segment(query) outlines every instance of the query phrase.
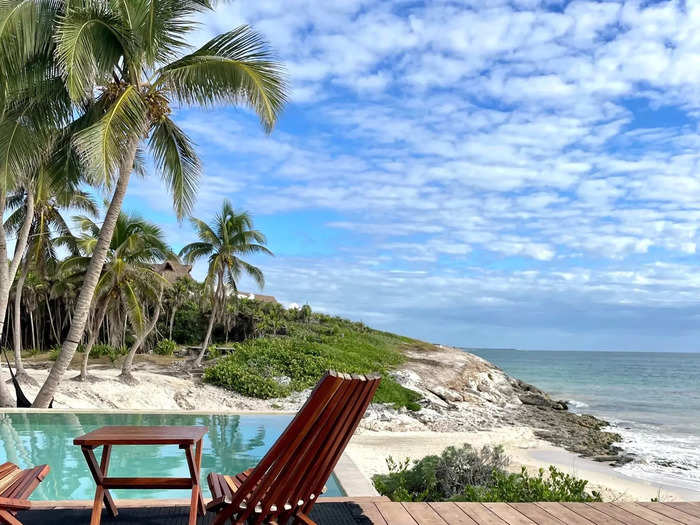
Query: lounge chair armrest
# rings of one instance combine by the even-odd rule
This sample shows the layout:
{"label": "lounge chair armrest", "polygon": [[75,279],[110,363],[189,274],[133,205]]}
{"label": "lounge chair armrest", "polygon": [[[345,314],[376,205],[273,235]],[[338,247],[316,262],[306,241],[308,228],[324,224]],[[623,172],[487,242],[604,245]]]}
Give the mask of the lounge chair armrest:
{"label": "lounge chair armrest", "polygon": [[31,501],[24,499],[16,499],[0,497],[0,508],[14,510],[27,510],[31,508]]}

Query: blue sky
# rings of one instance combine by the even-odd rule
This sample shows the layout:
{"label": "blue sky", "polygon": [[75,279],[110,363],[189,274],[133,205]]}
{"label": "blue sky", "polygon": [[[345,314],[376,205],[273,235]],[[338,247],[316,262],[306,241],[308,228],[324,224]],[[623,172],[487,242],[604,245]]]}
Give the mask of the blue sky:
{"label": "blue sky", "polygon": [[[193,45],[246,22],[265,35],[287,67],[292,87],[292,99],[276,130],[267,137],[247,109],[179,110],[175,117],[198,144],[205,166],[194,216],[210,219],[224,197],[253,214],[276,257],[255,259],[268,276],[265,291],[284,302],[308,303],[316,310],[343,315],[382,328],[433,341],[457,345],[557,349],[692,351],[700,349],[700,280],[697,251],[700,198],[698,114],[700,110],[700,2],[432,1],[427,3],[350,0],[339,2],[271,1],[227,3],[203,19]],[[177,223],[166,194],[157,177],[133,180],[125,207],[161,223],[176,249],[193,238],[190,225]]]}

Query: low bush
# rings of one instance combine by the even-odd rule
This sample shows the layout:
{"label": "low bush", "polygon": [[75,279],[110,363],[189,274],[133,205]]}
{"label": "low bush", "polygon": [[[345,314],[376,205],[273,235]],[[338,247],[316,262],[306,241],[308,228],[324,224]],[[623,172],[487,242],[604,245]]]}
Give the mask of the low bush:
{"label": "low bush", "polygon": [[215,345],[210,345],[207,349],[205,358],[211,360],[216,359],[222,356],[223,352],[216,347]]}
{"label": "low bush", "polygon": [[163,339],[158,341],[154,348],[154,353],[159,355],[168,356],[172,356],[177,348],[175,341],[168,339]]}
{"label": "low bush", "polygon": [[411,410],[419,410],[420,395],[401,386],[388,375],[389,371],[404,360],[399,348],[405,342],[393,335],[372,330],[360,323],[355,323],[338,318],[317,314],[309,316],[308,312],[302,316],[303,320],[286,319],[286,335],[259,337],[232,344],[230,353],[205,370],[204,380],[243,394],[263,398],[277,397],[312,387],[326,371],[331,369],[340,372],[362,374],[379,373],[384,377],[373,401],[382,403],[388,403],[397,408],[405,407]]}
{"label": "low bush", "polygon": [[94,344],[90,352],[90,357],[93,358],[108,357],[113,364],[118,358],[127,354],[129,349],[126,347],[115,347],[108,344]]}
{"label": "low bush", "polygon": [[519,473],[496,472],[490,486],[467,486],[463,494],[452,499],[458,501],[471,501],[494,502],[502,501],[513,502],[557,501],[572,502],[597,502],[602,501],[600,493],[596,491],[586,492],[588,481],[580,479],[565,473],[550,465],[547,470],[540,468],[537,475],[531,475],[524,466]]}
{"label": "low bush", "polygon": [[400,463],[395,462],[390,456],[387,460],[389,474],[375,476],[373,479],[375,486],[380,493],[395,501],[444,501],[462,493],[465,486],[472,485],[482,485],[491,481],[495,472],[502,472],[509,462],[501,447],[483,447],[479,452],[466,443],[461,448],[447,447],[440,456],[432,455],[416,461],[406,460]]}
{"label": "low bush", "polygon": [[599,492],[585,490],[588,482],[557,470],[553,465],[548,470],[540,469],[536,475],[532,475],[523,467],[519,473],[508,473],[505,469],[509,461],[501,447],[485,447],[479,452],[467,444],[460,448],[449,447],[439,456],[428,456],[420,460],[397,463],[391,458],[387,459],[389,474],[374,476],[373,482],[380,494],[387,496],[394,501],[471,501],[494,502],[498,501],[513,502],[554,501],[584,502],[601,501]]}

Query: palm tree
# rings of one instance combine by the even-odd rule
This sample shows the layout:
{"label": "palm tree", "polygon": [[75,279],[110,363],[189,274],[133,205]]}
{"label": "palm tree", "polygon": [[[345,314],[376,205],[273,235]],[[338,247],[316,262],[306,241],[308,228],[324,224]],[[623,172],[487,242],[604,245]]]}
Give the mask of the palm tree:
{"label": "palm tree", "polygon": [[[129,321],[138,339],[151,330],[144,330],[144,304],[159,302],[165,281],[153,268],[153,264],[164,259],[170,251],[163,238],[163,233],[159,227],[139,217],[122,212],[118,218],[102,274],[96,288],[93,309],[93,323],[84,352],[81,373],[76,379],[84,380],[88,379],[87,366],[90,352],[96,341],[102,324],[107,314],[111,312],[113,316],[113,325],[123,326],[125,319]],[[64,269],[74,268],[74,273],[84,274],[89,265],[91,255],[98,242],[101,227],[91,219],[85,216],[76,218],[81,233],[75,241],[84,255],[68,258],[63,265]]]}
{"label": "palm tree", "polygon": [[[75,307],[70,328],[60,353],[34,403],[36,407],[47,407],[72,359],[85,328],[94,294],[109,250],[110,243],[138,152],[149,153],[173,196],[175,209],[179,217],[187,215],[195,198],[200,163],[190,139],[170,117],[172,104],[209,106],[222,103],[247,105],[257,113],[265,130],[269,132],[275,124],[286,100],[286,85],[279,63],[275,61],[262,38],[245,25],[218,36],[189,54],[186,36],[195,26],[192,18],[213,7],[209,0],[144,0],[55,2],[51,0],[35,0],[41,5],[54,10],[51,31],[55,45],[56,68],[47,68],[46,77],[53,78],[53,69],[57,69],[72,103],[73,113],[80,115],[69,132],[71,145],[81,161],[91,168],[97,181],[113,192]],[[9,0],[16,5],[23,0]],[[15,37],[23,30],[20,24]]]}
{"label": "palm tree", "polygon": [[[31,380],[24,369],[21,354],[22,347],[21,306],[23,287],[31,268],[44,280],[48,280],[48,264],[56,259],[54,233],[66,240],[73,239],[70,230],[61,213],[61,209],[69,208],[87,213],[93,216],[97,215],[97,207],[90,194],[79,190],[75,182],[65,178],[54,180],[46,170],[40,170],[33,184],[34,213],[31,221],[28,245],[22,264],[22,268],[15,286],[13,321],[13,335],[16,375],[19,380]],[[7,196],[7,208],[16,210],[6,219],[4,227],[7,232],[18,232],[27,220],[26,196],[21,190]],[[68,248],[75,252],[75,246],[68,242]],[[47,312],[51,315],[50,307]]]}
{"label": "palm tree", "polygon": [[212,309],[206,334],[194,366],[200,366],[209,343],[215,319],[222,313],[227,301],[227,288],[237,291],[237,281],[243,273],[251,276],[262,289],[264,285],[264,277],[261,270],[241,259],[240,256],[258,253],[273,254],[266,246],[266,238],[260,231],[253,229],[252,217],[246,212],[236,213],[229,201],[224,200],[221,211],[215,216],[212,226],[199,219],[192,218],[191,222],[197,233],[199,241],[186,245],[179,254],[189,264],[204,257],[208,258],[209,264],[205,284],[210,291]]}
{"label": "palm tree", "polygon": [[168,326],[168,338],[172,341],[175,317],[178,310],[186,301],[196,295],[199,287],[197,282],[190,277],[180,277],[166,289],[166,300],[170,307]]}
{"label": "palm tree", "polygon": [[[46,162],[56,130],[73,116],[69,95],[58,69],[53,67],[55,46],[51,26],[58,4],[47,1],[31,2],[12,0],[0,2],[0,216],[4,217],[8,192],[21,191],[26,193],[26,217],[17,234],[12,260],[8,258],[6,230],[0,224],[0,335],[3,335],[10,288],[19,268],[27,244],[33,213],[33,181],[39,166]],[[10,400],[4,382],[0,379],[0,405],[9,406]]]}

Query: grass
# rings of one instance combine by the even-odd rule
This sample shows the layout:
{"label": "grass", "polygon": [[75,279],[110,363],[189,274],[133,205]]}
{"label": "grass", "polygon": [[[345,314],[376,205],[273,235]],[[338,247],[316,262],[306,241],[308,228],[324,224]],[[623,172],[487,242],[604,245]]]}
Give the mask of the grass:
{"label": "grass", "polygon": [[[388,375],[389,371],[402,363],[405,359],[400,349],[409,344],[414,345],[416,341],[389,333],[373,330],[360,323],[355,323],[338,318],[315,314],[309,321],[288,323],[287,335],[267,336],[236,343],[231,354],[218,360],[204,371],[204,380],[215,385],[222,386],[246,395],[261,398],[283,397],[294,391],[301,391],[314,385],[327,369],[341,372],[362,374],[379,373],[384,377],[373,401],[416,410],[420,409],[418,394],[401,386]],[[279,382],[282,377],[289,378],[289,383]]]}

